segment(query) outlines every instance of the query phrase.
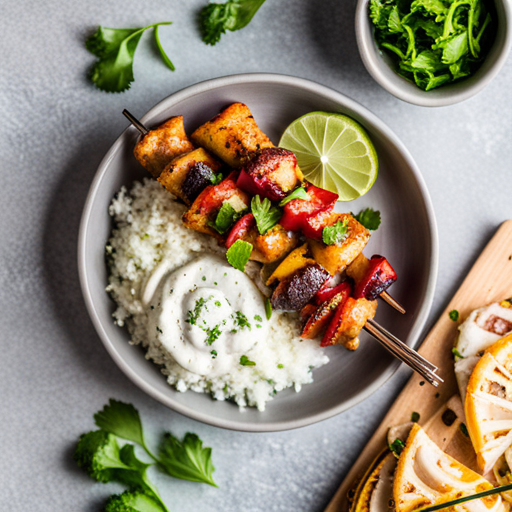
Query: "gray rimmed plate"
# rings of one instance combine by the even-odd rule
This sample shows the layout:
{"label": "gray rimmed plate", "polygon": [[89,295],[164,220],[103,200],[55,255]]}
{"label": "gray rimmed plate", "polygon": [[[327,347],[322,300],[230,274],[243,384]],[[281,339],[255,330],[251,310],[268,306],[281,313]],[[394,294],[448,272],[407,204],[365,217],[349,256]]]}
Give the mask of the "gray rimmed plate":
{"label": "gray rimmed plate", "polygon": [[[410,345],[416,344],[430,309],[436,280],[438,255],[436,223],[429,195],[419,170],[408,151],[392,131],[378,118],[362,106],[336,91],[307,80],[275,74],[245,74],[214,79],[191,86],[166,98],[147,113],[141,120],[148,126],[155,126],[174,115],[183,115],[188,133],[232,102],[240,101],[248,105],[261,129],[277,144],[284,129],[297,117],[314,110],[341,112],[354,118],[365,127],[377,148],[381,168],[376,183],[368,194],[351,203],[338,203],[337,210],[357,212],[368,205],[381,211],[383,221],[378,231],[374,233],[365,253],[386,255],[400,276],[390,291],[408,310],[404,317],[384,303],[380,303],[376,320]],[[81,284],[87,307],[98,334],[112,358],[127,376],[144,391],[168,407],[197,420],[220,427],[244,431],[265,432],[297,428],[331,417],[353,406],[377,390],[398,369],[399,363],[366,334],[362,333],[360,349],[351,353],[341,347],[327,348],[331,363],[314,371],[314,383],[304,386],[300,394],[290,389],[278,393],[263,413],[249,407],[243,414],[233,403],[214,401],[210,396],[193,392],[180,393],[168,385],[156,365],[145,359],[141,348],[130,345],[127,331],[116,326],[111,316],[115,306],[105,291],[107,281],[104,248],[112,227],[107,206],[120,187],[149,176],[131,154],[139,133],[130,126],[117,140],[103,159],[94,178],[85,206],[80,227],[78,259]]]}

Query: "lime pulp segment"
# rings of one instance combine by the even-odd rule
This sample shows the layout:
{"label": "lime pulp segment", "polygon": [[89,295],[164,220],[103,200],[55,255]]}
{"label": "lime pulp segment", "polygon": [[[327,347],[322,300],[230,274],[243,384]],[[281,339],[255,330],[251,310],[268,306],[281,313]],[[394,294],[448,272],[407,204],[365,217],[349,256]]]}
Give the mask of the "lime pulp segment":
{"label": "lime pulp segment", "polygon": [[340,201],[348,201],[358,198],[369,190],[377,178],[378,170],[378,161],[376,151],[368,135],[362,126],[352,119],[342,114],[321,112],[312,112],[301,117],[291,123],[282,135],[279,146],[294,152],[297,158],[298,164],[306,179],[314,185],[337,193]]}

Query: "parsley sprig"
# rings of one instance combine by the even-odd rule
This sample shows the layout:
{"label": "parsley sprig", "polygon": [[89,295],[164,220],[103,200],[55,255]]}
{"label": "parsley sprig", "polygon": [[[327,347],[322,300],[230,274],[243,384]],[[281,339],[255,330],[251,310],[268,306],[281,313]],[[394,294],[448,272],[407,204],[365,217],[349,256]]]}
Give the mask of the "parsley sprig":
{"label": "parsley sprig", "polygon": [[226,33],[226,30],[235,31],[243,28],[248,25],[265,0],[229,0],[224,3],[210,3],[201,9],[199,19],[202,38],[205,43],[213,46],[220,41],[222,34]]}
{"label": "parsley sprig", "polygon": [[155,42],[164,62],[173,71],[174,66],[163,50],[159,38],[158,27],[162,25],[169,25],[173,22],[161,22],[141,28],[118,29],[99,26],[96,32],[87,39],[85,44],[87,49],[98,58],[91,71],[90,77],[94,84],[100,89],[107,92],[123,92],[129,88],[134,79],[133,72],[133,60],[139,42],[144,32],[154,27]]}
{"label": "parsley sprig", "polygon": [[369,230],[374,231],[378,229],[381,223],[381,218],[380,211],[370,208],[366,208],[356,215],[352,213],[353,217],[362,225]]}
{"label": "parsley sprig", "polygon": [[255,218],[258,230],[261,235],[263,235],[278,223],[282,215],[282,211],[278,207],[272,206],[271,202],[268,198],[264,198],[263,202],[258,194],[251,199],[251,210]]}

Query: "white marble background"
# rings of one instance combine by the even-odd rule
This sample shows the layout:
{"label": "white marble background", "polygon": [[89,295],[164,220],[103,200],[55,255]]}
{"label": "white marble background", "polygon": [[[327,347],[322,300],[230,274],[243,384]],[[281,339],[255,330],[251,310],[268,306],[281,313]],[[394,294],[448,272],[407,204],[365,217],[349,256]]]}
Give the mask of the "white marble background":
{"label": "white marble background", "polygon": [[[226,35],[217,47],[207,47],[201,42],[194,19],[204,0],[47,1],[2,0],[0,42],[0,325],[2,352],[0,359],[0,431],[2,435],[2,456],[0,460],[0,509],[12,511],[99,511],[105,498],[120,487],[92,483],[70,460],[78,435],[93,428],[92,415],[111,397],[133,402],[140,409],[151,443],[167,428],[181,436],[187,431],[197,432],[212,449],[219,489],[152,475],[173,512],[209,511],[322,511],[351,465],[410,374],[403,368],[379,392],[352,410],[319,424],[288,433],[250,434],[220,430],[182,417],[144,395],[121,373],[105,351],[90,322],[79,289],[76,260],[78,223],[88,188],[102,156],[127,124],[120,112],[125,106],[135,113],[143,113],[167,95],[193,83],[218,76],[247,72],[278,72],[312,79],[347,94],[377,114],[397,133],[417,160],[430,190],[439,225],[440,267],[434,306],[427,327],[432,324],[502,220],[512,217],[510,160],[512,156],[511,135],[512,66],[509,60],[494,82],[475,98],[455,106],[431,110],[404,104],[380,88],[365,71],[357,53],[353,24],[355,0],[269,0],[246,30]],[[113,27],[138,26],[172,19],[176,24],[161,29],[161,38],[178,70],[173,74],[163,66],[148,41],[142,40],[135,59],[135,83],[130,91],[114,96],[99,91],[90,85],[85,75],[94,58],[84,49],[84,39],[100,24]]]}

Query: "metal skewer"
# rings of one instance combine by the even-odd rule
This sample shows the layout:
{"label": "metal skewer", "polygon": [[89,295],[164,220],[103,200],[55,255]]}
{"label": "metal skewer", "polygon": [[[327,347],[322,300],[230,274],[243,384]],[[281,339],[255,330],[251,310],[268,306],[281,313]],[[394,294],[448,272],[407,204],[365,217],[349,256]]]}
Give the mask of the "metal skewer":
{"label": "metal skewer", "polygon": [[406,312],[405,308],[395,299],[385,291],[378,296],[382,299],[396,310],[402,314],[405,314]]}
{"label": "metal skewer", "polygon": [[363,328],[376,339],[390,352],[396,357],[422,376],[424,379],[435,387],[444,382],[442,378],[435,373],[439,369],[381,326],[372,320],[369,320]]}
{"label": "metal skewer", "polygon": [[126,109],[125,108],[122,112],[125,117],[139,130],[142,135],[146,135],[149,133],[149,129],[148,129],[134,116]]}

